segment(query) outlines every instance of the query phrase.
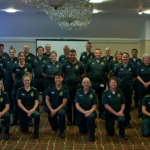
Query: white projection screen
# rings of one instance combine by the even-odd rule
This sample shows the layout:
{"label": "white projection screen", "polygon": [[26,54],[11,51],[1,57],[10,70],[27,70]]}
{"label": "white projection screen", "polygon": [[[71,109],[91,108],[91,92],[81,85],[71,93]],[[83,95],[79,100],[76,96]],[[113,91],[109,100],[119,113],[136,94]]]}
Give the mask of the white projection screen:
{"label": "white projection screen", "polygon": [[77,59],[78,61],[82,52],[86,51],[86,47],[85,49],[86,43],[89,41],[87,40],[41,40],[37,39],[36,41],[37,47],[40,46],[44,47],[44,49],[46,44],[50,44],[51,46],[51,51],[53,51],[53,50],[57,52],[57,59],[58,61],[59,56],[63,54],[64,54],[63,52],[63,48],[66,44],[67,45],[71,48],[69,49],[75,49],[77,53]]}

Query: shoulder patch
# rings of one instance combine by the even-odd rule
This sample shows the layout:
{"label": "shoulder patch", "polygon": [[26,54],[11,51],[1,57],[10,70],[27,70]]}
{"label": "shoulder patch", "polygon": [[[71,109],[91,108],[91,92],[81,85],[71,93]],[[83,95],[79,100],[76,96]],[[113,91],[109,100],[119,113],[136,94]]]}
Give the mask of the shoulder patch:
{"label": "shoulder patch", "polygon": [[7,92],[4,92],[4,94],[7,94]]}
{"label": "shoulder patch", "polygon": [[32,87],[32,89],[36,90],[36,88]]}
{"label": "shoulder patch", "polygon": [[79,89],[76,91],[81,91],[82,89],[83,88]]}
{"label": "shoulder patch", "polygon": [[150,97],[150,95],[146,95],[145,97]]}
{"label": "shoulder patch", "polygon": [[67,89],[69,89],[64,85],[62,86]]}
{"label": "shoulder patch", "polygon": [[20,89],[18,90],[25,88],[23,87],[17,89]]}
{"label": "shoulder patch", "polygon": [[133,65],[135,64],[131,63],[129,64]]}
{"label": "shoulder patch", "polygon": [[123,91],[121,89],[117,88],[118,91]]}
{"label": "shoulder patch", "polygon": [[92,89],[91,89],[90,90],[94,92],[96,91]]}
{"label": "shoulder patch", "polygon": [[105,90],[104,93],[105,93],[109,90]]}

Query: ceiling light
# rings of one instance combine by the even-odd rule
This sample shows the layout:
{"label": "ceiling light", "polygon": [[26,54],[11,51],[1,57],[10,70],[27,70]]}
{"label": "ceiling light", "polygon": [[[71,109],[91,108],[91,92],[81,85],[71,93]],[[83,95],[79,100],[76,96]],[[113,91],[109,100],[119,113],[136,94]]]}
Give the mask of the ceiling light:
{"label": "ceiling light", "polygon": [[150,10],[145,10],[147,11],[143,11],[143,13],[148,14],[150,14]]}
{"label": "ceiling light", "polygon": [[141,11],[139,11],[139,15],[142,15],[143,12]]}
{"label": "ceiling light", "polygon": [[90,0],[90,3],[99,3],[103,2],[103,0]]}
{"label": "ceiling light", "polygon": [[12,8],[10,8],[8,9],[3,10],[9,13],[14,13],[18,11],[20,11]]}

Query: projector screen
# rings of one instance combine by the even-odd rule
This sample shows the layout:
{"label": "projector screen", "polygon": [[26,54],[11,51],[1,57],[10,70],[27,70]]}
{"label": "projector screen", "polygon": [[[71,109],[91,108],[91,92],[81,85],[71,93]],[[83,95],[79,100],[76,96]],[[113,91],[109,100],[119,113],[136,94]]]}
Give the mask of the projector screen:
{"label": "projector screen", "polygon": [[63,49],[64,46],[67,45],[71,48],[69,49],[75,49],[77,54],[77,59],[78,61],[82,52],[86,51],[86,47],[85,49],[86,43],[89,41],[87,40],[82,41],[80,40],[73,40],[75,41],[71,40],[38,40],[37,38],[36,42],[37,40],[37,47],[40,46],[44,47],[44,49],[46,44],[50,44],[51,46],[51,51],[53,51],[53,50],[57,52],[57,61],[59,57],[59,56],[63,54],[64,54]]}

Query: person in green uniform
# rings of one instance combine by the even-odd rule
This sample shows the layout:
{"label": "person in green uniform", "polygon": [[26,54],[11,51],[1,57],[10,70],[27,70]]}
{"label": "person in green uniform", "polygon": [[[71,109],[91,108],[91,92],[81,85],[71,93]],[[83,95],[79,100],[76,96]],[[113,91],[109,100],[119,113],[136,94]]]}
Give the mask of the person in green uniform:
{"label": "person in green uniform", "polygon": [[35,56],[31,53],[29,52],[30,48],[29,45],[25,44],[27,45],[24,45],[23,50],[24,50],[25,58],[25,62],[29,63],[31,66],[31,63]]}
{"label": "person in green uniform", "polygon": [[99,117],[103,119],[104,120],[105,120],[104,111],[104,105],[102,103],[102,93],[104,92],[106,83],[105,78],[110,75],[109,74],[110,70],[108,65],[106,61],[101,59],[102,52],[101,51],[99,48],[97,48],[94,53],[95,57],[94,59],[89,60],[86,66],[86,76],[90,78],[92,85],[92,90],[93,88],[96,92],[98,96],[99,104],[98,108],[99,112]]}
{"label": "person in green uniform", "polygon": [[110,62],[113,58],[113,56],[110,56],[111,50],[108,46],[105,50],[106,54],[106,56],[103,56],[102,59],[103,60],[107,61],[108,65]]}
{"label": "person in green uniform", "polygon": [[[135,65],[137,71],[138,65],[139,67],[142,63],[142,60],[138,58],[137,59],[138,51],[137,49],[132,49],[131,53],[132,51],[132,58],[129,59],[129,62]],[[139,101],[138,92],[141,92],[139,91],[138,90],[139,83],[137,79],[136,80],[133,85],[134,95],[135,106],[138,107],[139,107],[139,103],[138,105]]]}
{"label": "person in green uniform", "polygon": [[[79,61],[76,59],[77,55],[76,54],[76,50],[72,49],[69,52],[69,60],[65,61],[62,66],[61,70],[63,74],[64,78],[64,83],[67,87],[69,91],[70,98],[68,100],[66,107],[66,112],[68,121],[67,125],[68,123],[69,126],[73,124],[77,125],[76,110],[74,102],[76,91],[81,88],[81,81],[85,76],[85,69],[83,63]],[[73,105],[73,115],[72,113],[72,103]],[[73,116],[73,119],[72,117]]]}
{"label": "person in green uniform", "polygon": [[114,70],[117,64],[118,64],[122,62],[122,52],[120,51],[116,51],[115,54],[114,58],[110,61],[109,65],[110,71],[111,69],[110,77],[113,77]]}
{"label": "person in green uniform", "polygon": [[50,57],[51,55],[51,51],[50,53],[51,48],[50,44],[46,44],[45,47],[46,52],[42,55],[45,57],[52,58]]}
{"label": "person in green uniform", "polygon": [[143,63],[138,67],[137,72],[137,78],[139,82],[138,90],[140,102],[138,114],[138,118],[141,118],[142,116],[142,100],[145,95],[149,95],[150,93],[150,67],[149,58],[150,58],[148,54],[144,54],[142,59],[143,61]]}
{"label": "person in green uniform", "polygon": [[[8,140],[10,137],[9,131],[10,125],[10,121],[9,106],[9,100],[8,95],[7,93],[3,91],[3,85],[1,81],[0,82],[0,120],[3,119],[4,121],[5,130],[4,135],[4,140]],[[1,134],[2,130],[0,127],[0,132]]]}
{"label": "person in green uniform", "polygon": [[98,104],[97,95],[96,97],[96,92],[94,90],[90,89],[91,87],[91,83],[89,79],[90,78],[85,77],[82,81],[82,83],[83,89],[81,89],[77,90],[74,102],[75,102],[76,107],[77,111],[78,119],[78,126],[81,134],[86,134],[88,131],[88,129],[90,134],[89,139],[89,141],[93,141],[95,138],[94,134],[95,132],[95,124],[96,112],[96,108]]}
{"label": "person in green uniform", "polygon": [[68,45],[65,45],[63,49],[64,53],[64,55],[61,55],[59,58],[59,62],[63,63],[67,60],[69,60],[69,51],[70,49]]}
{"label": "person in green uniform", "polygon": [[150,95],[145,95],[142,101],[142,113],[144,114],[143,117],[142,125],[141,129],[142,135],[143,137],[147,137],[150,136]]}
{"label": "person in green uniform", "polygon": [[[60,72],[56,72],[54,75],[55,84],[48,87],[46,91],[46,103],[49,110],[48,111],[48,119],[50,124],[52,128],[52,130],[57,131],[59,127],[59,134],[61,138],[65,138],[65,132],[64,134],[65,126],[65,107],[69,98],[69,92],[67,88],[67,87],[62,84],[63,80],[63,74]],[[57,115],[59,118],[58,122],[57,120]]]}
{"label": "person in green uniform", "polygon": [[[44,90],[45,79],[42,73],[44,64],[49,60],[48,58],[43,56],[44,50],[44,48],[40,46],[37,48],[38,57],[37,55],[33,60],[32,59],[31,66],[33,70],[33,75],[34,73],[33,78],[33,87],[35,87],[37,89],[38,93],[41,92],[44,94]],[[42,96],[42,103],[39,105],[44,105],[44,97]]]}
{"label": "person in green uniform", "polygon": [[81,53],[80,60],[84,65],[85,67],[88,61],[89,60],[94,58],[94,54],[95,53],[91,52],[92,47],[92,43],[88,42],[85,47],[86,47],[86,52]]}
{"label": "person in green uniform", "polygon": [[116,77],[113,77],[109,79],[109,83],[110,89],[107,90],[103,93],[102,98],[102,102],[104,105],[106,111],[105,112],[106,119],[105,121],[105,125],[108,135],[114,135],[115,130],[114,129],[114,121],[116,120],[118,121],[119,131],[119,135],[122,139],[126,140],[128,139],[126,135],[125,134],[125,125],[126,125],[124,113],[125,105],[125,101],[126,103],[125,97],[123,93],[120,89],[117,88],[118,80]]}
{"label": "person in green uniform", "polygon": [[[14,82],[13,87],[12,93],[12,97],[14,102],[13,113],[13,120],[11,124],[9,125],[13,126],[17,124],[18,124],[18,107],[16,97],[17,92],[18,88],[23,87],[23,84],[22,79],[23,75],[27,72],[30,72],[31,74],[30,73],[31,77],[31,81],[32,79],[32,70],[31,65],[25,62],[25,56],[24,52],[19,52],[18,55],[19,63],[18,63],[13,67],[12,74]],[[29,125],[33,125],[30,121],[29,124]]]}
{"label": "person in green uniform", "polygon": [[126,126],[127,128],[131,128],[130,123],[131,118],[130,114],[130,110],[132,101],[133,87],[133,83],[135,82],[137,75],[136,70],[134,64],[131,64],[129,61],[129,54],[125,52],[124,54],[123,52],[122,59],[122,63],[118,64],[116,67],[114,71],[114,76],[118,78],[118,87],[122,90],[126,100],[124,114],[125,114],[126,122]]}
{"label": "person in green uniform", "polygon": [[14,105],[13,101],[12,96],[13,83],[14,83],[12,75],[12,70],[14,66],[14,65],[18,63],[18,59],[19,58],[15,57],[16,51],[13,47],[12,45],[9,50],[9,53],[10,57],[6,58],[3,63],[3,67],[5,74],[5,89],[8,94],[9,99],[10,107],[9,111],[12,112],[13,112],[13,103]]}
{"label": "person in green uniform", "polygon": [[35,118],[34,119],[34,137],[35,139],[38,138],[38,133],[40,121],[40,115],[38,111],[37,110],[39,103],[39,96],[37,91],[36,88],[30,86],[31,78],[31,76],[29,72],[26,72],[23,77],[22,82],[23,80],[24,87],[22,87],[17,90],[17,94],[16,98],[18,103],[18,114],[20,127],[22,132],[25,133],[29,131],[28,123],[29,117]]}
{"label": "person in green uniform", "polygon": [[[4,52],[4,44],[0,44],[0,68],[2,68],[2,70],[3,70],[3,61],[7,58],[9,58],[9,57],[8,53]],[[1,78],[3,79],[4,88],[5,90],[5,75],[4,71],[3,71],[1,72],[0,77]]]}

